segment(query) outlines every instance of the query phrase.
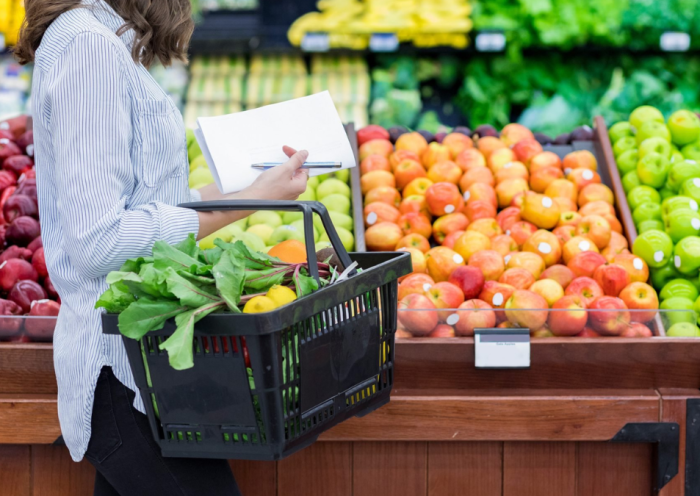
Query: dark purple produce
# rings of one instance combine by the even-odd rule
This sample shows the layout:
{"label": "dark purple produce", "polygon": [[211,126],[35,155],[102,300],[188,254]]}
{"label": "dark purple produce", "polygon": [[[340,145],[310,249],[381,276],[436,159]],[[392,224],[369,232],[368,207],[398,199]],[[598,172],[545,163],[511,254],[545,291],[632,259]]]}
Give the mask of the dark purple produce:
{"label": "dark purple produce", "polygon": [[442,132],[440,132],[435,134],[435,141],[438,143],[442,143],[443,141],[443,140],[447,134],[448,133]]}
{"label": "dark purple produce", "polygon": [[571,136],[569,133],[565,133],[558,136],[554,139],[553,144],[558,145],[564,145],[569,144],[571,140]]}
{"label": "dark purple produce", "polygon": [[20,259],[29,261],[32,257],[32,253],[29,249],[16,246],[13,245],[8,247],[5,251],[0,254],[0,264],[5,261],[11,259]]}
{"label": "dark purple produce", "polygon": [[404,127],[400,126],[395,126],[388,129],[388,130],[390,137],[390,142],[395,143],[401,135],[405,134],[409,131]]}
{"label": "dark purple produce", "polygon": [[435,141],[435,137],[434,134],[428,131],[424,130],[417,130],[417,132],[423,136],[428,143]]}
{"label": "dark purple produce", "polygon": [[17,195],[22,194],[30,197],[37,201],[36,178],[26,178],[20,182],[14,194]]}
{"label": "dark purple produce", "polygon": [[534,133],[534,136],[537,141],[542,145],[548,145],[553,143],[553,139],[547,135],[546,135],[542,133]]}
{"label": "dark purple produce", "polygon": [[571,134],[571,141],[593,141],[595,137],[595,134],[592,128],[586,125],[580,127],[573,130]]}
{"label": "dark purple produce", "polygon": [[7,228],[5,235],[6,240],[9,244],[13,244],[18,246],[25,247],[41,234],[39,222],[34,218],[26,216],[21,216],[14,220]]}
{"label": "dark purple produce", "polygon": [[40,284],[31,280],[20,280],[12,288],[9,294],[8,298],[21,307],[22,310],[25,314],[29,312],[33,301],[41,300],[47,298],[46,293]]}
{"label": "dark purple produce", "polygon": [[22,216],[37,217],[38,213],[38,210],[36,201],[28,196],[20,194],[15,194],[9,197],[3,207],[3,214],[6,222],[12,223],[16,219]]}
{"label": "dark purple produce", "polygon": [[499,133],[493,126],[489,125],[480,125],[474,130],[474,134],[472,137],[478,136],[479,137],[485,137],[489,136],[494,137],[499,137]]}
{"label": "dark purple produce", "polygon": [[472,132],[470,128],[463,126],[456,126],[452,131],[452,133],[458,133],[463,134],[470,137],[472,136]]}
{"label": "dark purple produce", "polygon": [[0,299],[0,315],[5,317],[0,317],[0,338],[15,335],[21,328],[23,319],[17,317],[22,314],[22,309],[15,303],[11,301],[3,299]]}

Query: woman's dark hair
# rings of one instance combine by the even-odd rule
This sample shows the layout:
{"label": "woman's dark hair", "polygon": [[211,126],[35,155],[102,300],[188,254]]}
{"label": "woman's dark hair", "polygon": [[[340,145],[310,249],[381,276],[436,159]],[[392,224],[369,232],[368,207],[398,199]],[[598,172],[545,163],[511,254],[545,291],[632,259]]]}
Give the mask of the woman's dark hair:
{"label": "woman's dark hair", "polygon": [[[186,61],[189,42],[194,26],[192,19],[190,0],[105,0],[126,22],[117,32],[119,36],[130,29],[134,30],[135,37],[132,53],[133,59],[148,67],[157,59],[166,66],[176,59]],[[25,0],[26,15],[20,34],[20,39],[14,52],[21,65],[33,62],[36,50],[39,46],[44,34],[52,22],[65,11],[83,7],[82,0]]]}

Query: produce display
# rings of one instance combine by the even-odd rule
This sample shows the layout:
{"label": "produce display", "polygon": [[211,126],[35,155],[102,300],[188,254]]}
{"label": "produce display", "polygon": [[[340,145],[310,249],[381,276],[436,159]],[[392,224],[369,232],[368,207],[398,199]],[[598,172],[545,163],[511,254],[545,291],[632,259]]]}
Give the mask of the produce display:
{"label": "produce display", "polygon": [[[199,244],[202,249],[214,248],[215,239],[220,239],[226,242],[241,240],[252,250],[269,253],[278,244],[289,240],[293,240],[303,248],[305,240],[304,234],[303,217],[302,212],[287,212],[259,211],[200,240]],[[354,225],[351,208],[350,170],[344,169],[332,173],[313,177],[308,180],[306,191],[299,197],[299,201],[319,201],[325,205],[328,210],[334,226],[346,250],[353,251],[355,246]],[[212,175],[192,132],[188,129],[188,153],[190,160],[189,186],[193,189],[198,189],[214,182]],[[316,249],[331,246],[319,216],[314,216]]]}
{"label": "produce display", "polygon": [[26,131],[26,115],[0,123],[0,159],[2,166],[0,173],[0,241],[2,245],[0,261],[0,340],[24,342],[34,340],[42,341],[51,339],[60,306],[60,299],[52,284],[47,271],[39,224],[36,183],[33,156],[34,148],[32,131]]}
{"label": "produce display", "polygon": [[467,33],[471,30],[472,23],[469,17],[471,9],[470,3],[464,0],[434,0],[428,3],[416,0],[326,0],[318,4],[320,12],[312,12],[305,14],[294,22],[288,30],[288,39],[293,46],[302,46],[305,35],[309,33],[328,33],[328,45],[333,48],[348,48],[361,50],[369,47],[371,35],[376,33],[395,34],[399,42],[409,42],[418,47],[451,46],[455,48],[465,48],[468,43]]}
{"label": "produce display", "polygon": [[659,110],[650,106],[643,106],[634,110],[627,121],[618,122],[611,127],[609,133],[617,163],[634,221],[639,234],[632,247],[633,253],[644,260],[651,269],[652,284],[659,292],[662,309],[688,311],[668,314],[671,326],[667,331],[668,335],[700,336],[700,330],[695,325],[700,314],[699,280],[700,256],[700,215],[697,210],[700,199],[700,117],[690,110],[677,110],[666,120]]}
{"label": "produce display", "polygon": [[[450,133],[409,132],[371,125],[358,131],[362,193],[364,197],[365,240],[369,250],[382,251],[400,250],[412,253],[413,273],[400,280],[398,293],[401,336],[472,336],[475,327],[529,327],[534,337],[563,336],[652,336],[650,325],[659,308],[657,293],[648,283],[649,269],[646,260],[632,254],[615,213],[613,193],[600,179],[596,157],[588,150],[573,151],[562,158],[543,147],[530,130],[518,124],[508,124],[500,133],[492,126],[481,126],[472,133],[468,128],[456,128]],[[591,130],[581,128],[571,133],[576,140],[593,138]]]}

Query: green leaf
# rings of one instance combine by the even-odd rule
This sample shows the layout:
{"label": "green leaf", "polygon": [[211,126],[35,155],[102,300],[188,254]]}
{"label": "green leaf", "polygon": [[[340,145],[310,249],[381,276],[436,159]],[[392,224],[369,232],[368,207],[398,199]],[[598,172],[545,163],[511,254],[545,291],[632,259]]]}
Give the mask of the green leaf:
{"label": "green leaf", "polygon": [[298,298],[312,293],[318,289],[318,283],[314,278],[307,275],[301,273],[299,270],[294,277],[296,292]]}
{"label": "green leaf", "polygon": [[125,262],[120,269],[120,272],[133,272],[138,273],[142,264],[147,263],[153,263],[153,257],[139,257],[134,259],[130,259]]}
{"label": "green leaf", "polygon": [[159,345],[159,349],[168,351],[168,357],[171,367],[177,370],[183,370],[193,367],[193,348],[194,324],[223,305],[225,303],[220,301],[216,303],[210,303],[189,311],[180,314],[175,317],[175,321],[177,326],[176,331],[165,341]]}
{"label": "green leaf", "polygon": [[95,308],[105,308],[108,313],[122,313],[129,305],[135,301],[135,299],[133,295],[127,291],[124,291],[116,284],[111,286],[103,293],[95,304]]}
{"label": "green leaf", "polygon": [[134,339],[139,339],[152,330],[157,330],[162,328],[166,320],[179,314],[188,308],[176,301],[153,300],[145,298],[141,298],[134,302],[125,310],[119,316],[119,330],[125,336]]}
{"label": "green leaf", "polygon": [[219,260],[223,252],[222,248],[216,247],[209,249],[200,251],[200,258],[204,263],[212,266],[216,264]]}
{"label": "green leaf", "polygon": [[275,285],[281,285],[284,279],[285,271],[283,268],[271,268],[271,269],[252,271],[246,271],[245,289],[254,293],[265,292]]}
{"label": "green leaf", "polygon": [[231,251],[224,251],[219,261],[213,268],[213,272],[219,294],[223,297],[227,304],[229,309],[234,312],[240,312],[238,306],[244,288],[245,278],[245,267],[243,261],[235,256]]}
{"label": "green leaf", "polygon": [[233,252],[234,257],[242,259],[247,269],[258,270],[263,270],[271,267],[275,264],[283,263],[278,259],[261,252],[252,251],[240,240],[233,243],[227,243],[219,239],[214,241],[217,246],[222,249]]}
{"label": "green leaf", "polygon": [[154,263],[155,268],[165,271],[169,267],[175,270],[186,270],[195,273],[205,267],[205,264],[163,241],[157,241],[154,245],[153,249]]}
{"label": "green leaf", "polygon": [[207,286],[215,286],[215,281],[212,277],[196,275],[183,270],[184,271],[177,271],[178,275],[197,283]]}
{"label": "green leaf", "polygon": [[119,272],[113,271],[108,274],[105,281],[111,286],[118,286],[121,291],[125,292],[129,292],[133,295],[139,297],[147,297],[152,296],[159,297],[160,293],[149,287],[144,282],[139,274],[131,272]]}
{"label": "green leaf", "polygon": [[193,258],[197,258],[199,253],[199,249],[196,242],[195,235],[191,232],[186,239],[177,244],[173,245],[176,249],[184,253]]}
{"label": "green leaf", "polygon": [[179,299],[181,304],[195,308],[216,302],[220,302],[221,298],[211,292],[200,284],[180,276],[172,267],[168,267],[165,271],[167,289]]}
{"label": "green leaf", "polygon": [[167,289],[167,285],[165,283],[165,274],[160,270],[156,269],[153,263],[142,264],[139,275],[143,281],[142,288],[157,298],[161,296],[168,298],[172,298],[174,295]]}

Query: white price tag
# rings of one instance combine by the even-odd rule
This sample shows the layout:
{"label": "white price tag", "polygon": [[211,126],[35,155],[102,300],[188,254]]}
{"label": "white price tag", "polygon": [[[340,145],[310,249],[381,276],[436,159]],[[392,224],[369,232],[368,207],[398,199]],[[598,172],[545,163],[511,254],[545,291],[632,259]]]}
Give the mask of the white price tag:
{"label": "white price tag", "polygon": [[328,33],[309,33],[305,34],[302,40],[301,45],[302,50],[309,52],[325,52],[329,50],[330,46],[329,41],[329,37]]}
{"label": "white price tag", "polygon": [[528,329],[475,329],[475,367],[480,368],[530,368],[530,335]]}
{"label": "white price tag", "polygon": [[486,52],[497,52],[505,50],[506,41],[505,34],[501,32],[483,32],[476,35],[475,44],[477,51]]}
{"label": "white price tag", "polygon": [[689,50],[691,41],[690,35],[688,33],[680,32],[666,32],[661,35],[660,40],[660,46],[661,50],[671,52],[684,52]]}
{"label": "white price tag", "polygon": [[393,33],[375,33],[370,37],[369,44],[370,50],[374,52],[393,52],[398,50],[399,46],[398,37]]}

